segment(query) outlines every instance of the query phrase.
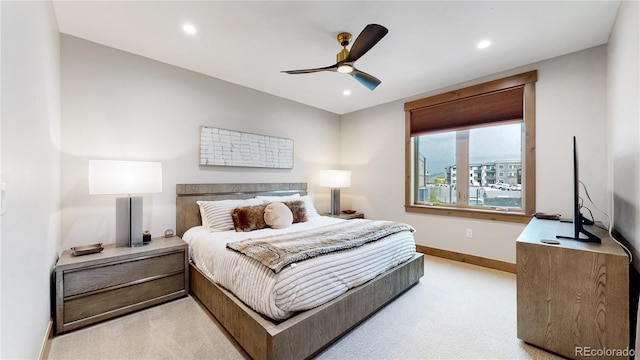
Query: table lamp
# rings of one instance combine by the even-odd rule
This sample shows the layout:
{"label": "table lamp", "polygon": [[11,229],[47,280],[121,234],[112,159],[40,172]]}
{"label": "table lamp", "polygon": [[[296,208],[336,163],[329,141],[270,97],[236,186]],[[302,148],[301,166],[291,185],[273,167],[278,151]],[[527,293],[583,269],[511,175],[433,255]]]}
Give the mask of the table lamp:
{"label": "table lamp", "polygon": [[320,186],[329,187],[331,188],[331,215],[338,215],[340,212],[340,188],[349,187],[351,186],[351,172],[343,170],[322,170],[321,173]]}
{"label": "table lamp", "polygon": [[116,199],[116,247],[130,246],[134,247],[144,245],[143,239],[142,220],[142,196],[131,196],[133,194],[158,193],[162,191],[162,168],[160,162],[101,160],[89,160],[89,193],[93,195],[127,195]]}

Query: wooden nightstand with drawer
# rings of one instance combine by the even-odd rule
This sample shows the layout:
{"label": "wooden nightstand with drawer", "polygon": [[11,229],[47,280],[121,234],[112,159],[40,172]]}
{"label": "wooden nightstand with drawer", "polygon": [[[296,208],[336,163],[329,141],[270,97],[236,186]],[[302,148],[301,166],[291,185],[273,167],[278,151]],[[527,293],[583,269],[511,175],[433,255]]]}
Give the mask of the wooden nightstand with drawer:
{"label": "wooden nightstand with drawer", "polygon": [[347,220],[356,219],[364,219],[364,214],[362,213],[357,212],[348,214],[344,213],[340,213],[335,215],[329,213],[325,213],[321,215],[326,216],[338,218]]}
{"label": "wooden nightstand with drawer", "polygon": [[188,259],[188,245],[178,237],[170,238],[155,238],[148,245],[139,247],[116,247],[112,244],[106,245],[103,251],[99,253],[80,256],[74,256],[70,250],[64,251],[59,258],[55,268],[55,310],[56,334],[62,333],[171,300],[188,295],[189,282]]}

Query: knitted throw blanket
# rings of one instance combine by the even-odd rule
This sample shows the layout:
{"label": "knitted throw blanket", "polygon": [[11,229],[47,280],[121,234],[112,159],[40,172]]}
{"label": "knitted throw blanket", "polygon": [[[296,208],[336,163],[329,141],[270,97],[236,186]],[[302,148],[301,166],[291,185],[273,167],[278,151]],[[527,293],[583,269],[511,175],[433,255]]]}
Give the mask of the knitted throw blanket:
{"label": "knitted throw blanket", "polygon": [[243,240],[225,244],[229,248],[235,250],[260,262],[276,273],[280,272],[287,265],[317,256],[336,251],[344,250],[362,245],[402,231],[415,231],[410,225],[389,221],[354,219],[315,229],[292,233],[275,235],[260,238]]}

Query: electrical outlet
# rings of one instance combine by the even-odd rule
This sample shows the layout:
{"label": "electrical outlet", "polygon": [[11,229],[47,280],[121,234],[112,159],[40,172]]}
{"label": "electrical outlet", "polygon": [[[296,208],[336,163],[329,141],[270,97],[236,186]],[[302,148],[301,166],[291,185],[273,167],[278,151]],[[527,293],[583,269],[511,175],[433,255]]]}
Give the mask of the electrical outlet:
{"label": "electrical outlet", "polygon": [[466,237],[470,239],[473,238],[473,230],[469,228],[467,229],[466,230]]}

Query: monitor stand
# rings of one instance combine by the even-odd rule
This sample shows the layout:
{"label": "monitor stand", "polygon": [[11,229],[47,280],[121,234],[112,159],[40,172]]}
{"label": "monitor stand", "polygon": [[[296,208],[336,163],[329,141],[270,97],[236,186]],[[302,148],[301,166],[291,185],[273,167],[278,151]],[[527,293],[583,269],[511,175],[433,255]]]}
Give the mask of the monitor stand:
{"label": "monitor stand", "polygon": [[[579,230],[577,234],[574,235],[577,237],[557,235],[556,238],[559,239],[564,239],[575,240],[585,242],[597,243],[601,243],[601,239],[584,228],[584,225],[594,225],[594,222],[588,219],[584,218],[582,214],[579,215],[579,224],[578,226]],[[583,233],[587,237],[585,238],[579,236]]]}

